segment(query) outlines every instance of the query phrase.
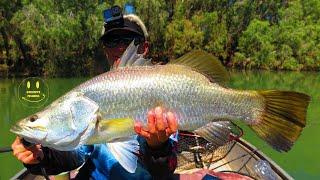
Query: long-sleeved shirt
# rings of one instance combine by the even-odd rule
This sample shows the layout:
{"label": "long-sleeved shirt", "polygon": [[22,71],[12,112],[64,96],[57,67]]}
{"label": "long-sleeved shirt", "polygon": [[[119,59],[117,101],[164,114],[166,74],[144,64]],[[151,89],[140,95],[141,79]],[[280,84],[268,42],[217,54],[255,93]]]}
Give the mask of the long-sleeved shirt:
{"label": "long-sleeved shirt", "polygon": [[24,164],[32,174],[42,174],[40,167],[44,167],[48,175],[54,175],[75,169],[79,167],[84,163],[76,177],[76,179],[150,179],[171,179],[177,164],[176,153],[176,143],[170,139],[156,150],[149,147],[144,138],[138,136],[138,140],[140,147],[139,159],[135,173],[130,173],[126,171],[112,155],[105,144],[99,144],[82,146],[74,151],[59,151],[49,148],[43,147],[44,157],[39,164],[33,165]]}

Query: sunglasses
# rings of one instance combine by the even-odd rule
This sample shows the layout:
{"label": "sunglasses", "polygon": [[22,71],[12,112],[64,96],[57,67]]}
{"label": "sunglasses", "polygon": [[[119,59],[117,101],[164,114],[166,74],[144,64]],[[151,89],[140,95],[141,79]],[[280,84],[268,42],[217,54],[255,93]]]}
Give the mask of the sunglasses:
{"label": "sunglasses", "polygon": [[109,38],[103,41],[104,46],[108,48],[112,48],[116,47],[120,45],[129,45],[134,39],[134,44],[136,45],[140,44],[144,41],[143,37],[141,37],[134,35],[128,35],[120,36],[119,34],[119,37],[115,37]]}

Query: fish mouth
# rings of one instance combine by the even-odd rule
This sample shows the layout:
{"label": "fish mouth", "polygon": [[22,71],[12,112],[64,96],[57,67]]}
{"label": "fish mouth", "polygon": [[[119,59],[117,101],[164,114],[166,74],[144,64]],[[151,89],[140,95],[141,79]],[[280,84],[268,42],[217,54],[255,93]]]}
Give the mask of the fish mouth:
{"label": "fish mouth", "polygon": [[[15,125],[11,127],[10,131],[15,134],[19,136],[20,137],[24,138],[30,142],[39,142],[37,141],[42,140],[46,137],[47,133],[39,133],[39,131],[35,132],[32,129],[32,128],[25,126],[24,126]],[[36,135],[38,136],[35,136]]]}
{"label": "fish mouth", "polygon": [[15,134],[21,137],[26,138],[31,138],[33,137],[31,133],[30,132],[31,128],[26,127],[22,127],[18,125],[15,125],[11,127],[10,131]]}
{"label": "fish mouth", "polygon": [[25,137],[30,137],[28,136],[32,137],[31,133],[29,132],[32,132],[32,129],[26,126],[20,127],[22,126],[16,125],[15,125],[11,127],[10,131],[20,136]]}
{"label": "fish mouth", "polygon": [[16,134],[20,135],[24,130],[21,126],[17,125],[15,125],[11,127],[10,131]]}

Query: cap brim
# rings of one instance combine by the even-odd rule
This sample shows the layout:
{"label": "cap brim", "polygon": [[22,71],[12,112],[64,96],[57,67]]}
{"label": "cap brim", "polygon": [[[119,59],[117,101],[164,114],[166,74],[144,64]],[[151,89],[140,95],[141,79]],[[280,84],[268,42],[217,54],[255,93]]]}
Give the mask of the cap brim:
{"label": "cap brim", "polygon": [[123,32],[128,32],[133,33],[144,38],[144,35],[140,32],[131,28],[127,27],[123,27],[119,28],[113,28],[105,32],[100,38],[100,40],[105,40],[109,37],[107,36],[111,36],[112,33],[112,36],[117,35],[121,35],[126,33]]}

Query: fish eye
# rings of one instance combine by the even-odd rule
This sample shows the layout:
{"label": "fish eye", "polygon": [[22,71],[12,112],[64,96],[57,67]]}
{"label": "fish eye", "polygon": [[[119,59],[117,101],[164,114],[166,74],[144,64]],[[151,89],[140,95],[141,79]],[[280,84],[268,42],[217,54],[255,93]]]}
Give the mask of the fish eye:
{"label": "fish eye", "polygon": [[38,118],[38,116],[36,115],[32,115],[29,119],[30,122],[33,122],[37,120]]}

